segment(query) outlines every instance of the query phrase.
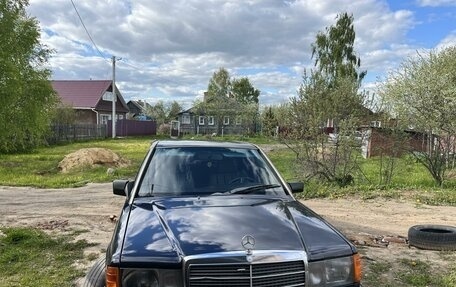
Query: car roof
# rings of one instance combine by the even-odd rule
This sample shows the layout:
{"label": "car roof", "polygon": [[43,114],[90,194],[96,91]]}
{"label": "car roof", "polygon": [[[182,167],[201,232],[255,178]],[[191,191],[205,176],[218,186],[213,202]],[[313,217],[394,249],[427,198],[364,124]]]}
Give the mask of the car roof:
{"label": "car roof", "polygon": [[186,140],[161,140],[157,142],[156,147],[162,148],[167,147],[210,147],[237,148],[254,149],[258,148],[254,145],[249,143],[243,142],[222,142],[218,141]]}

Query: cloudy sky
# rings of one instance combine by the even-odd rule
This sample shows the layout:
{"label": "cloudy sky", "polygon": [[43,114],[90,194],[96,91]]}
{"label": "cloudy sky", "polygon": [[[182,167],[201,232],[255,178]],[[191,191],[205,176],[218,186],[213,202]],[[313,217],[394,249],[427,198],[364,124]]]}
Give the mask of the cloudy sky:
{"label": "cloudy sky", "polygon": [[[188,108],[197,97],[201,97],[213,73],[221,67],[227,68],[232,77],[238,78],[247,76],[255,87],[261,90],[260,103],[264,105],[281,103],[296,95],[304,69],[312,67],[310,44],[314,42],[316,33],[335,23],[336,15],[342,12],[353,13],[355,20],[356,39],[355,47],[368,74],[364,84],[365,89],[375,90],[375,82],[385,77],[388,71],[398,66],[403,59],[418,52],[456,44],[456,0],[186,0],[31,0],[27,12],[41,23],[42,42],[56,51],[50,62],[54,80],[112,79],[111,56],[121,57],[116,66],[116,82],[126,100],[143,99],[153,104],[159,100],[179,102]],[[91,41],[79,18],[78,13],[91,37]]]}

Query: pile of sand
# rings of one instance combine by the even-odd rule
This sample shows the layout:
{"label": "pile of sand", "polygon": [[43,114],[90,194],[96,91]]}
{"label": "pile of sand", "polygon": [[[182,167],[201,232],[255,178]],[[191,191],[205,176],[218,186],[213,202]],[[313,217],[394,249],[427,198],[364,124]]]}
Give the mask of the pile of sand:
{"label": "pile of sand", "polygon": [[84,148],[72,153],[67,155],[59,164],[58,167],[61,172],[65,173],[74,168],[89,167],[104,166],[112,168],[120,167],[124,167],[130,165],[130,161],[122,158],[111,150],[102,148]]}

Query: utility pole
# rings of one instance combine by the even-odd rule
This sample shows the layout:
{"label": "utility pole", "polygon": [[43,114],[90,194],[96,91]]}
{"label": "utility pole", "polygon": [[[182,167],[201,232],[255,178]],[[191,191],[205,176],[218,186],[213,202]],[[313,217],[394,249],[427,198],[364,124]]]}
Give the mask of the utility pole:
{"label": "utility pole", "polygon": [[115,69],[116,57],[114,56],[112,56],[112,138],[116,138],[116,98],[115,77]]}

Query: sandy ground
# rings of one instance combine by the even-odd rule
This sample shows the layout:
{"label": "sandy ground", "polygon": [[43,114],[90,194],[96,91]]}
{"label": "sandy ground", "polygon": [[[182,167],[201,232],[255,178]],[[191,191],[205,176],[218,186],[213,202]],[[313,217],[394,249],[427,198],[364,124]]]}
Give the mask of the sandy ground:
{"label": "sandy ground", "polygon": [[[435,263],[436,268],[448,266],[448,260],[456,260],[456,251],[443,256],[441,252],[419,250],[414,248],[410,248],[400,240],[387,244],[376,244],[372,238],[397,238],[406,237],[409,226],[420,224],[433,224],[456,225],[456,207],[437,206],[429,206],[406,201],[377,199],[365,201],[354,199],[339,199],[335,200],[319,199],[303,200],[303,203],[321,215],[350,238],[358,241],[358,245],[365,266],[375,262],[394,261],[398,258],[414,258]],[[51,231],[80,230],[89,230],[77,237],[99,245],[86,249],[86,254],[94,257],[101,254],[105,249],[110,239],[115,223],[109,219],[111,215],[118,215],[124,202],[124,198],[112,194],[111,184],[90,184],[84,187],[78,188],[42,190],[25,187],[0,187],[0,226],[32,226]],[[77,263],[79,268],[87,269],[91,264],[88,259]],[[366,266],[365,272],[370,272]]]}

